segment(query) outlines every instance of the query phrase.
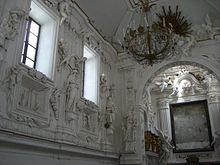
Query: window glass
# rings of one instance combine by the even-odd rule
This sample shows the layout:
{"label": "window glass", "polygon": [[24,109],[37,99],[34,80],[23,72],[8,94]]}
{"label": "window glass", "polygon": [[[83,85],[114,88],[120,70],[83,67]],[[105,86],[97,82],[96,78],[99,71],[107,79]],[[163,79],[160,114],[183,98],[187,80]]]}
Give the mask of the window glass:
{"label": "window glass", "polygon": [[38,39],[36,36],[31,33],[29,35],[29,44],[36,48]]}
{"label": "window glass", "polygon": [[25,64],[30,67],[33,68],[34,66],[34,62],[31,60],[27,58],[26,59],[26,63]]}
{"label": "window glass", "polygon": [[33,22],[31,24],[30,31],[37,36],[38,36],[39,32],[39,25],[37,23]]}
{"label": "window glass", "polygon": [[27,53],[27,57],[32,58],[30,59],[35,60],[36,48],[35,50],[32,46],[28,45]]}
{"label": "window glass", "polygon": [[29,20],[28,20],[25,34],[24,43],[22,53],[21,62],[28,66],[32,68],[35,68],[36,63],[36,59],[38,46],[39,38],[40,28],[40,24],[39,24],[30,17],[29,16]]}
{"label": "window glass", "polygon": [[88,58],[87,59],[84,64],[84,77],[83,82],[84,80],[83,93],[83,97],[97,104],[98,100],[98,77],[97,79],[98,71],[98,58],[96,54],[90,49],[86,46],[84,46],[84,57]]}

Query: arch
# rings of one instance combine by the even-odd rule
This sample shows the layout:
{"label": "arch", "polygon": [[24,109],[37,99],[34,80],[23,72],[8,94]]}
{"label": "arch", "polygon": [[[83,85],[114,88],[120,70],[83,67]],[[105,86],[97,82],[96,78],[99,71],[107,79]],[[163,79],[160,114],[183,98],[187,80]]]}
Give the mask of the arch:
{"label": "arch", "polygon": [[[187,61],[179,61],[162,63],[161,65],[157,65],[157,66],[151,68],[152,71],[147,70],[150,72],[148,72],[149,77],[147,75],[145,81],[142,82],[145,84],[141,84],[140,87],[139,100],[142,100],[142,98],[145,93],[146,89],[152,82],[155,77],[162,72],[172,67],[183,65],[189,65],[198,67],[206,70],[215,76],[216,76],[217,79],[220,80],[220,74],[216,68],[214,67],[210,68],[209,66],[212,66],[210,62],[204,60],[204,62],[203,63],[195,62],[195,59],[190,60],[190,59]],[[201,59],[200,60],[201,62]]]}

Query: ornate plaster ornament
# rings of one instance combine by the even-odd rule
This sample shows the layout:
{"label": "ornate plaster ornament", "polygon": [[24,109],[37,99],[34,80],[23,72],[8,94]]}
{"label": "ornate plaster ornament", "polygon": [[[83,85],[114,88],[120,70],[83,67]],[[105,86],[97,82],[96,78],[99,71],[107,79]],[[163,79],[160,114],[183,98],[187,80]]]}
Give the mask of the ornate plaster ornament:
{"label": "ornate plaster ornament", "polygon": [[59,109],[60,99],[60,95],[61,91],[59,89],[55,88],[52,90],[52,94],[51,94],[49,102],[54,114],[54,118],[57,120],[58,120],[59,114]]}
{"label": "ornate plaster ornament", "polygon": [[61,62],[60,60],[60,64],[59,67],[64,67],[68,69],[69,69],[69,71],[70,73],[74,71],[74,70],[78,70],[76,71],[80,72],[82,65],[82,63],[87,59],[85,58],[76,56],[78,55],[73,54],[74,55],[69,55],[65,57]]}
{"label": "ornate plaster ornament", "polygon": [[220,27],[214,27],[210,18],[208,14],[206,14],[205,20],[205,24],[199,25],[197,25],[192,28],[193,30],[193,34],[195,37],[195,39],[199,41],[200,40],[215,39],[215,35],[216,35],[220,34]]}
{"label": "ornate plaster ornament", "polygon": [[214,130],[213,140],[211,144],[213,146],[215,146],[217,153],[220,154],[220,132],[216,130],[215,132]]}
{"label": "ornate plaster ornament", "polygon": [[65,95],[66,93],[65,100],[65,111],[68,112],[75,112],[76,110],[76,104],[78,100],[78,94],[79,84],[78,79],[79,74],[78,70],[71,70],[73,71],[69,74],[65,83],[65,90],[66,88]]}
{"label": "ornate plaster ornament", "polygon": [[56,2],[55,4],[54,0],[44,0],[44,2],[47,6],[51,8],[55,6]]}
{"label": "ornate plaster ornament", "polygon": [[164,132],[163,132],[156,127],[155,126],[155,131],[156,131],[161,141],[161,150],[159,154],[159,161],[162,162],[167,160],[168,159],[169,159],[171,151],[174,146],[172,145],[171,144],[171,138]]}
{"label": "ornate plaster ornament", "polygon": [[135,153],[136,151],[136,133],[135,129],[137,126],[137,119],[135,115],[133,110],[129,110],[131,111],[128,111],[126,115],[124,117],[124,121],[122,127],[122,131],[123,129],[124,135],[123,139],[125,146],[125,152],[128,153]]}
{"label": "ornate plaster ornament", "polygon": [[106,119],[106,123],[104,125],[106,129],[109,129],[108,133],[113,134],[114,128],[115,115],[116,111],[115,103],[113,102],[113,98],[114,84],[110,87],[109,92],[109,94],[106,101],[106,113],[105,111],[106,115],[105,113]]}
{"label": "ornate plaster ornament", "polygon": [[66,59],[67,55],[68,57],[68,51],[66,43],[63,38],[61,38],[58,43],[58,50],[59,58],[57,62],[57,71],[60,71],[62,66],[63,65],[61,65],[63,60]]}
{"label": "ornate plaster ornament", "polygon": [[32,77],[33,79],[41,82],[46,83],[48,80],[47,76],[39,71],[37,71],[37,70],[33,68],[29,68],[28,71],[28,75]]}
{"label": "ornate plaster ornament", "polygon": [[58,11],[60,12],[61,18],[60,25],[64,24],[63,23],[67,18],[70,14],[71,12],[71,8],[70,8],[73,2],[70,0],[62,0],[62,1],[58,3]]}
{"label": "ornate plaster ornament", "polygon": [[27,13],[25,11],[18,9],[13,9],[9,11],[9,15],[8,18],[3,18],[1,22],[0,23],[0,71],[4,63],[6,63],[5,58],[6,60],[6,56],[7,46],[6,41],[9,40],[13,41],[17,35],[18,33],[20,23],[22,19],[27,17]]}
{"label": "ornate plaster ornament", "polygon": [[100,90],[101,94],[100,92],[101,96],[105,94],[107,91],[107,79],[105,74],[103,72],[100,76]]}
{"label": "ornate plaster ornament", "polygon": [[27,13],[25,11],[18,9],[13,9],[9,11],[9,17],[7,18],[3,18],[3,19],[0,25],[0,48],[5,48],[6,50],[5,44],[5,40],[14,40],[18,33],[18,30],[21,19],[22,19],[27,17]]}

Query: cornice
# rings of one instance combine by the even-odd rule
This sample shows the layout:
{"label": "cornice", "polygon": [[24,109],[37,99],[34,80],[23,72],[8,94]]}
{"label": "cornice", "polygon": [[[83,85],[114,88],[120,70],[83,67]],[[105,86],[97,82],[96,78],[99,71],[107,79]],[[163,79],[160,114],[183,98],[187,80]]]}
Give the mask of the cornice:
{"label": "cornice", "polygon": [[32,148],[34,152],[36,149],[41,149],[46,152],[60,153],[64,155],[65,154],[66,156],[66,153],[70,154],[85,155],[106,159],[114,159],[114,160],[118,159],[118,154],[113,152],[101,151],[84,147],[78,146],[72,144],[68,144],[61,141],[56,141],[30,136],[25,135],[18,133],[8,131],[0,129],[0,143],[4,144],[5,145],[10,144],[7,146],[16,146],[19,148]]}

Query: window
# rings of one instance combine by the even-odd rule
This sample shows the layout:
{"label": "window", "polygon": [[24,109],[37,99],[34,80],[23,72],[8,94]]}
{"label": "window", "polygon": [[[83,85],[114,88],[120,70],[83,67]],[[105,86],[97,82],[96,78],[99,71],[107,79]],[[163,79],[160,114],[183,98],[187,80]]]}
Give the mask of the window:
{"label": "window", "polygon": [[98,102],[98,81],[99,81],[98,77],[99,59],[98,55],[96,53],[86,46],[84,46],[84,57],[86,57],[86,60],[84,64],[84,68],[83,83],[83,97],[97,104]]}
{"label": "window", "polygon": [[23,50],[21,60],[22,63],[41,72],[47,76],[48,77],[52,79],[55,71],[55,61],[58,35],[59,21],[59,16],[55,13],[47,6],[45,5],[43,1],[39,0],[32,0],[31,3],[31,10],[29,14],[29,20],[27,24],[26,30],[26,34],[24,40],[25,44],[23,46]]}
{"label": "window", "polygon": [[39,24],[30,17],[29,18],[26,28],[25,39],[23,47],[21,62],[32,68],[35,68],[36,64],[37,53],[39,40],[40,34],[40,24]]}

